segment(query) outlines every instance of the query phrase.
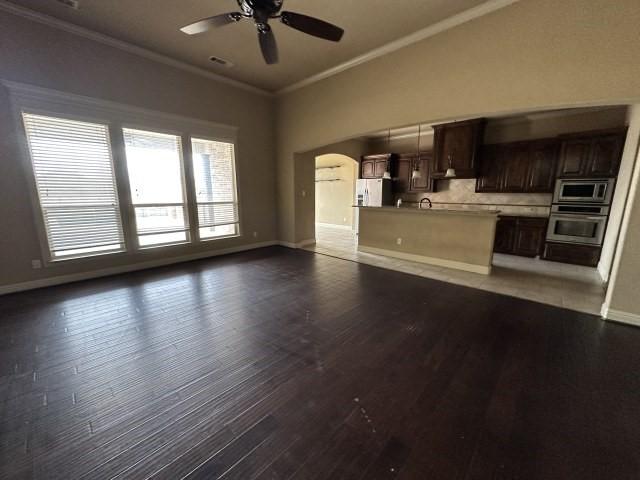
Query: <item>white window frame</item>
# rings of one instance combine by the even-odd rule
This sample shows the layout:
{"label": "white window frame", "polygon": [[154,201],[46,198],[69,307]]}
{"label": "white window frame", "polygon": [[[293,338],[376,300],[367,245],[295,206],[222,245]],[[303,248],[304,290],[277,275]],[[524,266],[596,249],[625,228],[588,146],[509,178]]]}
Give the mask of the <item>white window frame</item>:
{"label": "white window frame", "polygon": [[[125,232],[125,220],[123,213],[120,190],[116,172],[116,164],[114,156],[112,138],[112,126],[110,120],[67,114],[56,114],[45,110],[33,108],[23,108],[20,112],[20,124],[21,132],[24,136],[24,150],[26,150],[26,159],[28,163],[28,174],[26,178],[30,178],[30,188],[31,200],[34,207],[38,234],[42,257],[47,264],[66,262],[70,260],[120,254],[127,252],[127,244]],[[26,132],[23,114],[29,114],[61,119],[95,124],[106,127],[109,153],[116,196],[116,204],[123,235],[123,249],[101,252],[92,252],[85,254],[71,255],[63,257],[56,257],[52,256],[48,230],[44,218],[44,213],[38,189],[30,142]]]}
{"label": "white window frame", "polygon": [[[228,143],[233,145],[234,156],[232,168],[234,196],[234,203],[236,204],[238,215],[238,225],[236,234],[217,237],[205,238],[200,238],[200,227],[198,219],[198,213],[197,209],[198,203],[196,198],[195,185],[191,185],[194,196],[194,201],[196,222],[196,226],[194,234],[198,242],[203,243],[214,242],[217,240],[240,237],[242,236],[242,213],[238,188],[237,149],[237,141],[224,138],[216,138],[208,136],[192,134],[189,135],[189,142],[188,151],[191,170],[190,175],[195,184],[195,178],[193,172],[193,160],[192,145],[191,141],[194,139],[215,142]],[[226,204],[230,202],[208,202],[204,204],[213,204],[217,203]]]}
{"label": "white window frame", "polygon": [[[237,127],[220,124],[126,105],[114,102],[87,97],[4,80],[0,80],[1,84],[8,89],[14,121],[19,138],[23,171],[27,180],[32,210],[44,267],[65,263],[80,263],[94,260],[98,257],[118,257],[149,254],[161,248],[167,251],[188,247],[192,245],[242,236],[242,218],[240,200],[238,162]],[[27,136],[22,117],[22,112],[101,124],[108,126],[112,160],[124,239],[125,250],[56,259],[51,258],[46,230],[40,204]],[[189,221],[188,242],[139,247],[137,243],[137,232],[130,192],[122,128],[131,128],[181,136],[181,164],[186,214]],[[234,178],[238,207],[239,226],[237,235],[200,240],[192,165],[191,137],[206,140],[225,142],[234,144]]]}
{"label": "white window frame", "polygon": [[[193,234],[193,227],[190,212],[192,208],[190,204],[188,195],[189,185],[187,181],[187,172],[186,163],[188,161],[184,143],[184,132],[166,129],[152,128],[146,125],[131,123],[124,123],[119,125],[120,133],[123,137],[124,129],[130,129],[155,133],[170,135],[178,137],[180,141],[180,166],[183,203],[151,204],[136,204],[130,199],[124,207],[129,209],[130,220],[129,225],[132,228],[134,248],[139,251],[160,248],[164,248],[176,245],[186,245],[194,243],[196,238]],[[136,220],[135,209],[145,207],[166,207],[169,206],[181,206],[185,208],[183,214],[187,230],[177,230],[174,232],[180,232],[185,231],[186,235],[186,241],[170,242],[145,246],[139,245],[139,237]],[[127,184],[129,183],[128,166],[125,150],[123,168],[127,175]],[[165,233],[174,233],[172,232],[162,232]]]}

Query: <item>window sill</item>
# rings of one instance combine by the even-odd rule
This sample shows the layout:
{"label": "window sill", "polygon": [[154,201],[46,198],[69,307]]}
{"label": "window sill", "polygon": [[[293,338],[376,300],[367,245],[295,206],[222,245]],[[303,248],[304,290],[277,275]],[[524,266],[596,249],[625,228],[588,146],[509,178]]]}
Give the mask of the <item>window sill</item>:
{"label": "window sill", "polygon": [[206,243],[214,241],[219,240],[234,238],[238,238],[242,236],[241,234],[235,234],[231,235],[228,235],[215,237],[207,238],[200,238],[199,241],[201,243]]}

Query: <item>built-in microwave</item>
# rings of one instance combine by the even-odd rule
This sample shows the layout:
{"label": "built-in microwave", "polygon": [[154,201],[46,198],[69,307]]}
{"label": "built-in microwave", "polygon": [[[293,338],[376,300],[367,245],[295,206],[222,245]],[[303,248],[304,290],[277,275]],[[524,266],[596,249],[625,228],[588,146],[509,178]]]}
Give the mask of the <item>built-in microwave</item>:
{"label": "built-in microwave", "polygon": [[553,203],[591,203],[610,204],[613,192],[615,181],[614,177],[606,179],[578,179],[574,180],[566,179],[558,179],[556,183]]}

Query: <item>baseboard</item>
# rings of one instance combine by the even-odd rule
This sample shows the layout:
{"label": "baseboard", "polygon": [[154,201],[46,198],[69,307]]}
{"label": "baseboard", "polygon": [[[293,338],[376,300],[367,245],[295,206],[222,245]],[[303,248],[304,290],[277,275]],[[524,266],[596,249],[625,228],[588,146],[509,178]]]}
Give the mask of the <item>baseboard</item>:
{"label": "baseboard", "polygon": [[622,311],[611,309],[603,305],[603,308],[601,314],[604,319],[632,325],[636,326],[640,326],[640,315]]}
{"label": "baseboard", "polygon": [[397,258],[437,266],[461,270],[476,273],[487,275],[491,273],[491,266],[485,266],[472,264],[450,260],[431,257],[413,254],[378,248],[360,245],[358,245],[358,250],[362,252],[375,254]]}
{"label": "baseboard", "polygon": [[25,291],[79,281],[86,280],[135,271],[191,261],[201,259],[256,249],[280,244],[276,241],[268,241],[266,242],[257,243],[213,251],[201,252],[199,253],[144,262],[98,270],[58,276],[2,286],[0,286],[0,295]]}
{"label": "baseboard", "polygon": [[343,225],[335,224],[323,223],[317,222],[316,225],[319,226],[323,227],[340,229],[349,230],[353,230],[353,226],[349,225]]}
{"label": "baseboard", "polygon": [[282,246],[293,249],[298,249],[303,248],[310,245],[314,245],[317,241],[314,239],[307,239],[309,240],[304,240],[300,242],[296,243],[281,241],[277,243],[281,246]]}
{"label": "baseboard", "polygon": [[605,284],[608,282],[609,277],[608,273],[606,273],[603,267],[599,264],[597,268],[598,273],[604,285]]}
{"label": "baseboard", "polygon": [[316,239],[314,238],[315,239],[310,239],[304,240],[298,243],[298,248],[303,248],[307,246],[313,245],[316,243]]}

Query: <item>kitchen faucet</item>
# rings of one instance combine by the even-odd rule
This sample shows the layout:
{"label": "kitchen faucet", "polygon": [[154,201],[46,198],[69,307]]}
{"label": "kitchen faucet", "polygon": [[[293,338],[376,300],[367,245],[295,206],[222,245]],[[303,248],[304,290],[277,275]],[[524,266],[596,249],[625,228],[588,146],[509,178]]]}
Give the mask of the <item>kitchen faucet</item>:
{"label": "kitchen faucet", "polygon": [[423,207],[423,202],[427,201],[429,203],[429,207],[427,208],[431,209],[432,207],[432,203],[430,199],[426,197],[422,199],[421,199],[419,203],[419,209],[422,209]]}

